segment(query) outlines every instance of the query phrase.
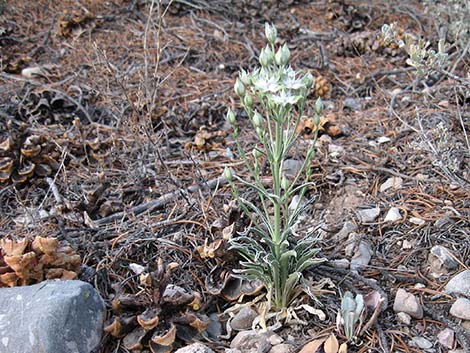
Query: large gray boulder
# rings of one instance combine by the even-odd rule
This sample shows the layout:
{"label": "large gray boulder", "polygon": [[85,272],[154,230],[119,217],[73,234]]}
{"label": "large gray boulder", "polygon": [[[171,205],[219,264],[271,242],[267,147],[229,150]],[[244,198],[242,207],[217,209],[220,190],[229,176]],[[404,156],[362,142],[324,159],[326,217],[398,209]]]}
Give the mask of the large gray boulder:
{"label": "large gray boulder", "polygon": [[0,353],[23,353],[27,352],[42,353],[91,353],[100,343],[104,318],[105,306],[101,297],[90,284],[80,281],[60,281],[46,281],[35,285],[29,286],[0,289]]}

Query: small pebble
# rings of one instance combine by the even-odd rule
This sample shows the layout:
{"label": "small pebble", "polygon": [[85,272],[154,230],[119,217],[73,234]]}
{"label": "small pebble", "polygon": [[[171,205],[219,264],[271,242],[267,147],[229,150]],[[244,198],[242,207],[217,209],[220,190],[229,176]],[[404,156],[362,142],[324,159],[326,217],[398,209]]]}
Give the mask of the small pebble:
{"label": "small pebble", "polygon": [[380,192],[384,192],[390,189],[399,189],[402,187],[403,179],[399,177],[389,177],[380,187]]}
{"label": "small pebble", "polygon": [[465,270],[452,278],[447,284],[444,289],[444,292],[448,294],[455,294],[470,297],[470,270]]}
{"label": "small pebble", "polygon": [[411,217],[409,220],[410,223],[417,225],[421,225],[425,224],[425,221],[422,219],[415,217]]}
{"label": "small pebble", "polygon": [[380,214],[380,208],[376,207],[376,208],[367,209],[363,209],[358,211],[359,216],[362,223],[370,223],[375,221]]}
{"label": "small pebble", "polygon": [[427,263],[428,265],[430,274],[435,278],[438,278],[444,275],[449,273],[449,271],[454,270],[458,268],[458,264],[455,260],[455,256],[453,256],[450,250],[443,246],[438,245],[432,247],[429,254]]}
{"label": "small pebble", "polygon": [[401,288],[396,292],[395,300],[393,306],[393,310],[398,313],[399,312],[404,312],[408,314],[412,317],[420,320],[423,316],[423,309],[417,297]]}
{"label": "small pebble", "polygon": [[406,325],[410,325],[412,319],[410,315],[404,312],[399,312],[395,315],[397,316],[397,321],[401,323]]}
{"label": "small pebble", "polygon": [[402,219],[402,216],[399,209],[395,207],[391,207],[388,212],[384,219],[385,222],[394,222],[399,220]]}
{"label": "small pebble", "polygon": [[445,328],[445,329],[439,332],[437,336],[440,344],[447,348],[453,348],[455,343],[455,334],[453,330],[449,328]]}
{"label": "small pebble", "polygon": [[458,298],[454,303],[450,309],[450,314],[455,317],[465,320],[470,320],[470,300],[465,298]]}
{"label": "small pebble", "polygon": [[411,341],[410,340],[410,345],[416,347],[427,350],[433,347],[433,343],[425,338],[421,337],[413,337]]}
{"label": "small pebble", "polygon": [[372,250],[370,246],[367,242],[363,241],[361,241],[355,253],[350,262],[350,266],[351,270],[355,270],[356,271],[361,269],[368,265],[371,259],[372,255]]}
{"label": "small pebble", "polygon": [[258,313],[252,308],[248,306],[247,306],[245,307],[244,307],[234,316],[230,322],[231,328],[237,331],[238,331],[250,329],[254,320],[258,315]]}

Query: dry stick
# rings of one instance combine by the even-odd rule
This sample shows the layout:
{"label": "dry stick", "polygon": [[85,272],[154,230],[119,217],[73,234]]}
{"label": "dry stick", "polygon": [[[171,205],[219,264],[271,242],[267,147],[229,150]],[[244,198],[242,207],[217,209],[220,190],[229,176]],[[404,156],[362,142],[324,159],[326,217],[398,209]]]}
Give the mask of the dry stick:
{"label": "dry stick", "polygon": [[[165,194],[158,198],[158,199],[147,202],[134,207],[128,210],[115,213],[111,215],[94,221],[94,224],[100,226],[119,220],[123,219],[131,215],[135,216],[140,214],[144,212],[151,212],[156,209],[164,207],[167,203],[175,199],[181,194],[181,190],[175,190],[175,191]],[[226,179],[222,176],[218,177],[209,181],[204,185],[193,185],[187,188],[186,192],[195,192],[201,189],[205,186],[211,189],[215,188],[226,183]]]}

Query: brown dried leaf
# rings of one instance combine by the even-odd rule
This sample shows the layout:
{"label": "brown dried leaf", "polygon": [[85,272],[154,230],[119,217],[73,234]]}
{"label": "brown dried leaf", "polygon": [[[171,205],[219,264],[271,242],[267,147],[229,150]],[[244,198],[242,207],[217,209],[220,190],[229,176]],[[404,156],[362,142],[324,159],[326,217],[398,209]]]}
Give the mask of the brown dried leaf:
{"label": "brown dried leaf", "polygon": [[339,348],[338,353],[347,353],[347,343],[345,342],[346,343],[342,343]]}
{"label": "brown dried leaf", "polygon": [[326,337],[322,338],[315,339],[303,346],[299,353],[314,353],[318,352],[320,348],[326,340],[327,338]]}
{"label": "brown dried leaf", "polygon": [[339,344],[337,339],[335,335],[332,333],[327,339],[324,344],[324,347],[325,353],[337,353],[339,348]]}
{"label": "brown dried leaf", "polygon": [[13,287],[16,286],[19,279],[19,277],[13,272],[8,272],[10,273],[5,273],[1,275],[0,276],[0,282],[9,287]]}
{"label": "brown dried leaf", "polygon": [[27,239],[20,240],[20,241],[12,239],[7,238],[4,238],[0,239],[0,247],[3,251],[6,256],[15,256],[22,255],[24,252],[29,243]]}
{"label": "brown dried leaf", "polygon": [[137,316],[137,320],[140,326],[141,326],[147,330],[150,330],[154,328],[158,325],[159,321],[159,313],[161,312],[160,308],[155,307],[151,307],[151,308],[146,309],[143,313]]}
{"label": "brown dried leaf", "polygon": [[155,331],[152,337],[151,341],[159,345],[164,346],[171,346],[174,342],[176,338],[176,326],[173,324],[171,324],[170,328],[164,332],[163,333]]}
{"label": "brown dried leaf", "polygon": [[32,244],[32,247],[33,251],[39,254],[45,254],[49,255],[54,253],[57,249],[59,244],[58,238],[36,236]]}
{"label": "brown dried leaf", "polygon": [[125,336],[122,342],[124,347],[129,350],[138,350],[143,348],[143,340],[147,333],[147,332],[143,327],[139,327],[134,330]]}

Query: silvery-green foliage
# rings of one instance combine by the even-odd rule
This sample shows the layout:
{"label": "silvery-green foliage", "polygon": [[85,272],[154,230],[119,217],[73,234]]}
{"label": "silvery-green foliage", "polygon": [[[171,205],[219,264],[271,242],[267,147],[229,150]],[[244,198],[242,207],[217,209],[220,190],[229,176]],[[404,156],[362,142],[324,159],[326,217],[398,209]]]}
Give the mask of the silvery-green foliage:
{"label": "silvery-green foliage", "polygon": [[457,44],[461,49],[465,49],[470,43],[470,0],[424,0],[428,13],[437,21],[439,25],[446,28],[449,39]]}
{"label": "silvery-green foliage", "polygon": [[[265,24],[265,34],[268,41],[267,46],[260,51],[259,60],[260,67],[250,72],[241,71],[233,89],[239,97],[242,105],[248,116],[258,142],[248,154],[239,142],[239,126],[234,113],[230,108],[227,113],[227,121],[232,125],[239,152],[251,176],[251,180],[244,180],[227,169],[223,173],[232,186],[233,193],[242,209],[252,222],[252,227],[231,241],[232,248],[237,250],[243,259],[240,274],[261,280],[267,288],[272,307],[278,309],[287,307],[295,295],[298,286],[302,279],[302,273],[309,266],[323,261],[315,256],[320,251],[314,247],[315,240],[308,234],[303,241],[296,242],[292,237],[291,229],[308,203],[300,205],[293,210],[288,207],[293,196],[304,197],[311,173],[310,166],[314,156],[314,140],[311,144],[301,168],[293,178],[289,179],[283,173],[283,164],[298,136],[296,129],[304,112],[307,96],[313,85],[314,79],[310,73],[297,72],[289,64],[291,53],[286,43],[276,48],[277,30],[273,25]],[[236,181],[258,193],[259,200],[256,204],[242,197],[238,192]],[[267,161],[272,175],[272,184],[269,188],[261,182],[260,165],[263,159]],[[318,121],[323,108],[321,101],[315,104],[315,119]]]}
{"label": "silvery-green foliage", "polygon": [[354,339],[356,329],[356,325],[360,318],[364,309],[364,301],[363,296],[359,294],[354,298],[352,293],[348,291],[345,294],[342,299],[341,306],[341,317],[343,321],[343,327],[345,336],[350,340]]}
{"label": "silvery-green foliage", "polygon": [[386,44],[387,43],[396,42],[399,46],[405,50],[410,57],[406,60],[407,64],[414,67],[419,77],[423,77],[431,73],[436,70],[443,68],[447,61],[448,56],[445,50],[445,40],[441,39],[438,44],[438,50],[436,51],[430,47],[430,42],[421,39],[417,39],[409,34],[405,34],[401,40],[397,31],[396,24],[392,23],[393,24],[384,24],[382,27],[382,36]]}

